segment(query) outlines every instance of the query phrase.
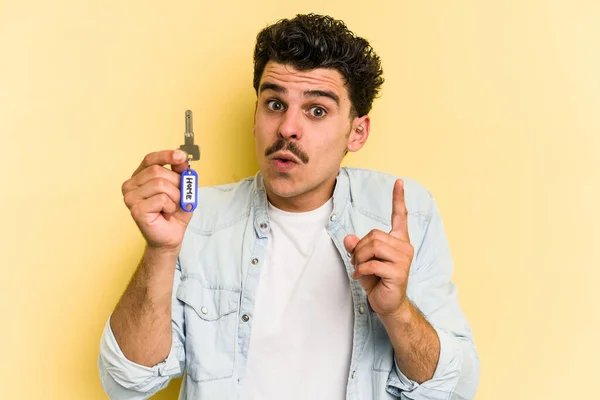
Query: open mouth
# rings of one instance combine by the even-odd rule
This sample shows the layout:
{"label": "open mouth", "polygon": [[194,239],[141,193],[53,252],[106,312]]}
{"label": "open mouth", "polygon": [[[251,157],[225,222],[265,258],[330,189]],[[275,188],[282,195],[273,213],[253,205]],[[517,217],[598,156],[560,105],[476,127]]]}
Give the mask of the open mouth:
{"label": "open mouth", "polygon": [[278,162],[286,164],[287,163],[296,163],[292,160],[283,158],[276,158],[275,160]]}
{"label": "open mouth", "polygon": [[281,172],[286,172],[297,166],[296,162],[292,160],[284,158],[274,158],[273,161],[275,164],[277,170]]}

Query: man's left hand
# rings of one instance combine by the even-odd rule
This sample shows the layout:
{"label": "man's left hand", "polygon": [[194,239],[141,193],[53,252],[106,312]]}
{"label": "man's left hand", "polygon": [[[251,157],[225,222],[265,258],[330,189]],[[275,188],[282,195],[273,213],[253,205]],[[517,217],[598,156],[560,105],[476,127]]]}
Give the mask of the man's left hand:
{"label": "man's left hand", "polygon": [[351,255],[351,261],[355,268],[351,278],[358,280],[368,295],[369,302],[374,311],[381,317],[400,315],[410,309],[410,304],[406,296],[406,291],[410,267],[414,253],[414,248],[410,243],[407,220],[408,215],[404,199],[404,182],[399,178],[395,183],[393,191],[391,224],[393,229],[388,233],[378,230],[373,230],[360,240],[356,235],[347,235],[344,240],[344,246]]}

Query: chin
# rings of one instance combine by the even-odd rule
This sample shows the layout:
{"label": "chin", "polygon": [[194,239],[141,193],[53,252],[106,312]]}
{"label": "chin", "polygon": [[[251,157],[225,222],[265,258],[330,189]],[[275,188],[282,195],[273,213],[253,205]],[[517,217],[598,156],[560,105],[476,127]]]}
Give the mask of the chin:
{"label": "chin", "polygon": [[294,184],[293,180],[288,177],[280,176],[274,176],[270,174],[263,174],[263,178],[264,182],[266,188],[278,197],[287,198],[293,197],[299,194],[301,191],[298,185]]}
{"label": "chin", "polygon": [[267,189],[277,195],[283,197],[289,197],[293,196],[293,193],[298,186],[296,182],[297,178],[292,176],[291,174],[281,173],[275,170],[268,163],[264,163],[260,169],[264,184]]}

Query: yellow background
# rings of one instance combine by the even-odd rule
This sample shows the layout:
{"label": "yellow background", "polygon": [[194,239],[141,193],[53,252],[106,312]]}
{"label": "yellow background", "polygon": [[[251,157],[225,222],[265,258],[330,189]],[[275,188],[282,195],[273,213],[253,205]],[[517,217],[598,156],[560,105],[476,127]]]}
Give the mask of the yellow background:
{"label": "yellow background", "polygon": [[[600,4],[596,1],[320,1],[74,1],[0,1],[0,125],[3,165],[1,172],[1,259],[0,399],[103,399],[95,361],[103,325],[134,270],[144,244],[122,201],[120,187],[147,152],[179,146],[183,140],[185,109],[193,109],[202,158],[196,165],[203,186],[228,182],[253,174],[256,168],[251,130],[254,95],[252,87],[252,51],[256,33],[267,24],[299,12],[329,13],[346,21],[351,29],[370,40],[383,61],[386,83],[372,113],[372,134],[364,150],[345,159],[347,164],[415,177],[437,197],[453,251],[461,303],[473,327],[482,365],[478,400],[566,398],[595,399],[600,326],[596,289],[600,286],[598,189],[600,137]],[[175,399],[180,381],[175,381],[156,399]]]}

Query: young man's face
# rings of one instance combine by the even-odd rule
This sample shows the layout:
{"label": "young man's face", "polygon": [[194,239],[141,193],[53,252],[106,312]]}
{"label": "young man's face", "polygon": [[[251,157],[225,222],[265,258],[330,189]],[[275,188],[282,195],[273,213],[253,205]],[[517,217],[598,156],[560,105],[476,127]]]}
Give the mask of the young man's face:
{"label": "young man's face", "polygon": [[290,211],[307,211],[320,206],[332,195],[336,177],[345,151],[357,151],[364,145],[369,133],[369,116],[351,117],[351,104],[342,75],[335,69],[320,69],[299,71],[290,66],[269,61],[266,65],[260,81],[255,116],[254,130],[257,158],[269,199],[274,206]]}

